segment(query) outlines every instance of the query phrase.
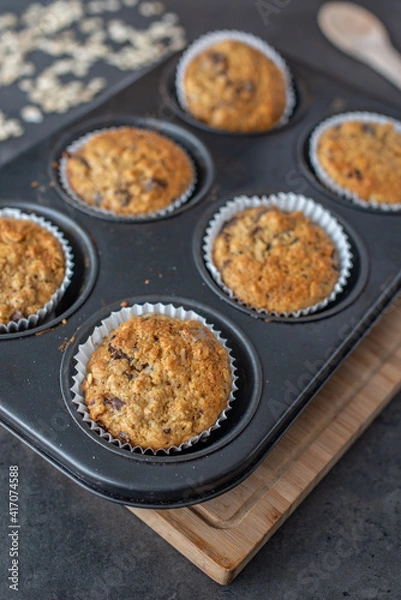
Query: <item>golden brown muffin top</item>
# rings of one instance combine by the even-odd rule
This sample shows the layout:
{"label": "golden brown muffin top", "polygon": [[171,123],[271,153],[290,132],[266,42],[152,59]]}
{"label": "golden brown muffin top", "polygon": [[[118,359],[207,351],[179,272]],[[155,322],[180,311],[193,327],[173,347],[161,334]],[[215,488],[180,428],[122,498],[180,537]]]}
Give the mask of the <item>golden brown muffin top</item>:
{"label": "golden brown muffin top", "polygon": [[134,446],[138,445],[143,448],[164,449],[183,443],[212,426],[227,405],[232,384],[228,353],[208,328],[196,321],[184,321],[156,314],[144,316],[133,317],[116,328],[93,353],[87,365],[87,373],[82,387],[90,417],[115,437]]}
{"label": "golden brown muffin top", "polygon": [[331,294],[339,277],[339,268],[335,244],[322,228],[311,221],[301,212],[282,212],[273,207],[261,207],[245,209],[226,222],[216,238],[213,249],[213,261],[220,273],[224,284],[234,293],[237,298],[251,307],[270,312],[289,313],[310,307],[323,300]]}
{"label": "golden brown muffin top", "polygon": [[275,64],[260,51],[242,42],[233,40],[225,40],[211,46],[199,54],[189,63],[184,76],[184,89],[188,111],[196,118],[215,128],[239,132],[256,132],[271,129],[282,117],[286,104],[286,86],[284,74]]}
{"label": "golden brown muffin top", "polygon": [[65,275],[65,258],[63,250],[58,240],[49,232],[42,227],[29,220],[22,220],[0,217],[0,322],[6,324],[34,314],[44,307],[61,285]]}
{"label": "golden brown muffin top", "polygon": [[360,121],[350,121],[335,126],[325,131],[319,139],[317,149],[317,157],[322,167],[333,181],[338,185],[358,195],[360,199],[379,203],[394,204],[401,203],[401,133],[391,124],[368,123]]}
{"label": "golden brown muffin top", "polygon": [[123,215],[144,215],[162,210],[180,198],[188,189],[194,178],[192,163],[186,153],[173,141],[155,132],[131,127],[126,127],[115,130],[105,131],[93,136],[73,154],[68,156],[66,171],[69,185],[78,197],[89,205]]}

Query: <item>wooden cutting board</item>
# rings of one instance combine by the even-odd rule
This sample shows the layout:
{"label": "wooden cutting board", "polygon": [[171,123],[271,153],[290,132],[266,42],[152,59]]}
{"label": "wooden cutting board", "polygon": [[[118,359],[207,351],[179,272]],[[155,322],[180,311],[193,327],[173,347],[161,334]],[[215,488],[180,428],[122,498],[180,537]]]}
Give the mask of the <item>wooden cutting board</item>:
{"label": "wooden cutting board", "polygon": [[225,494],[200,505],[181,509],[159,510],[140,509],[129,507],[131,511],[215,581],[223,585],[231,582],[258,551],[270,538],[401,388],[401,298],[399,298],[309,405],[258,468],[244,482]]}

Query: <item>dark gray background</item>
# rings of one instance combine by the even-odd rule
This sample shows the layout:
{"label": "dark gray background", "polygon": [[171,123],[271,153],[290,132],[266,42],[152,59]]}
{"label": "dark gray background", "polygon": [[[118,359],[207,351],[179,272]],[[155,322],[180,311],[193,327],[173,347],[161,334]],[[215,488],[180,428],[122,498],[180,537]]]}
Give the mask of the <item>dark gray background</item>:
{"label": "dark gray background", "polygon": [[[137,600],[200,600],[205,599],[334,600],[348,597],[358,599],[399,599],[401,595],[401,520],[400,515],[401,493],[401,396],[398,396],[252,562],[232,585],[223,588],[212,582],[165,542],[122,507],[98,498],[74,484],[4,430],[0,430],[0,492],[1,522],[0,564],[3,568],[0,583],[0,600],[15,597],[6,587],[7,481],[9,464],[18,464],[20,469],[21,573],[19,597],[25,600]],[[283,7],[279,13],[273,13],[265,26],[253,0],[204,0],[197,2],[166,0],[165,7],[178,13],[190,40],[206,30],[235,27],[248,30],[269,40],[280,50],[342,78],[368,93],[379,95],[401,108],[401,93],[368,68],[346,57],[329,45],[316,26],[316,12],[321,0],[266,0],[269,4]],[[82,108],[63,117],[50,117],[40,126],[28,126],[26,137],[0,144],[0,160],[5,161],[17,152],[73,118]],[[401,3],[396,0],[376,1],[359,2],[374,10],[386,24],[397,47],[401,50]],[[0,108],[12,112],[13,90],[0,91]],[[17,10],[28,3],[20,1],[1,0],[1,11]],[[114,84],[126,77],[126,73],[108,71],[108,80]],[[95,75],[103,73],[99,64]]]}

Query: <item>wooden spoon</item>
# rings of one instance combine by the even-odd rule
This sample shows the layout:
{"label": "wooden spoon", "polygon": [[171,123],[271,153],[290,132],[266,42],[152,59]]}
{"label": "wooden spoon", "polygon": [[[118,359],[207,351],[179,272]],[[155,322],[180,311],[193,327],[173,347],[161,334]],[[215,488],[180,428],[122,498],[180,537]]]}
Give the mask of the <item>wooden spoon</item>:
{"label": "wooden spoon", "polygon": [[358,5],[348,2],[328,2],[321,7],[318,16],[318,22],[321,29],[328,39],[337,47],[348,54],[367,64],[385,77],[401,90],[401,54],[393,47],[388,33],[384,25],[374,14]]}

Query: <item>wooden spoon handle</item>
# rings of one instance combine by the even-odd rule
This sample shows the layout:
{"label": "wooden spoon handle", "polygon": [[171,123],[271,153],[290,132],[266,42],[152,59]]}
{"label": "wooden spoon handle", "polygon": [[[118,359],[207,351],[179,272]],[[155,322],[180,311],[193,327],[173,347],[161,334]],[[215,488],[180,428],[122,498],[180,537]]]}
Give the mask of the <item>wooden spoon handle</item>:
{"label": "wooden spoon handle", "polygon": [[387,44],[375,48],[373,52],[370,52],[365,55],[366,62],[374,69],[385,77],[397,87],[401,90],[401,55],[391,44]]}

